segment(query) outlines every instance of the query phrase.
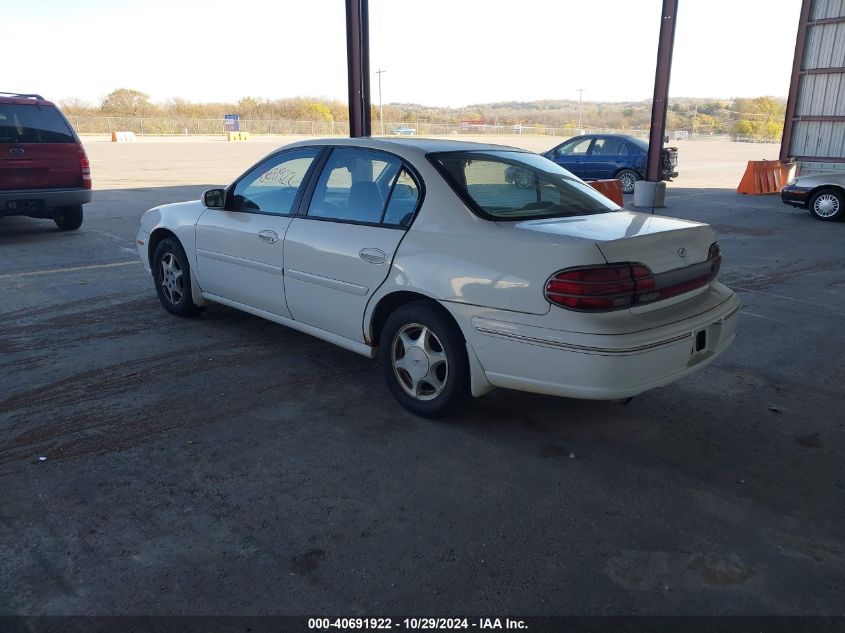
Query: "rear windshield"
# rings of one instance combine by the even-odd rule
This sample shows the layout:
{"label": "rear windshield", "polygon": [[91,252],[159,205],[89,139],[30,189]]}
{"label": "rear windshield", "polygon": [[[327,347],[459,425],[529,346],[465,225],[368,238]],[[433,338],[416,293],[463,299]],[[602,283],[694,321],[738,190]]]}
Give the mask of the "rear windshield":
{"label": "rear windshield", "polygon": [[566,170],[539,155],[515,151],[484,151],[480,152],[450,152],[430,155],[431,160],[460,197],[480,216],[495,220],[518,220],[587,215],[617,211],[620,207]]}
{"label": "rear windshield", "polygon": [[39,105],[6,104],[0,103],[0,143],[76,143],[71,129],[55,107],[44,105]]}

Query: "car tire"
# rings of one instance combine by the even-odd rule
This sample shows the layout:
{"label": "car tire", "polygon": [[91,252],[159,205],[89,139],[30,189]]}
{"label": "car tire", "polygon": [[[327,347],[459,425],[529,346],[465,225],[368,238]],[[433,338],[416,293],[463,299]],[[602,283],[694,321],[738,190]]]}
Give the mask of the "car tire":
{"label": "car tire", "polygon": [[623,169],[616,174],[615,178],[620,180],[622,184],[622,192],[626,194],[630,194],[634,192],[635,182],[642,179],[636,171],[628,169]]}
{"label": "car tire", "polygon": [[83,209],[82,205],[74,205],[72,206],[60,207],[58,210],[59,213],[53,217],[55,223],[60,230],[65,231],[77,230],[82,225],[83,219]]}
{"label": "car tire", "polygon": [[824,189],[815,193],[810,200],[808,207],[811,215],[818,220],[827,221],[834,221],[842,219],[845,214],[845,196],[842,191],[834,189]]}
{"label": "car tire", "polygon": [[169,237],[162,240],[158,245],[154,254],[151,266],[156,290],[161,304],[168,312],[180,316],[194,316],[202,310],[194,304],[192,297],[190,266],[184,250],[176,238]]}
{"label": "car tire", "polygon": [[379,359],[384,378],[391,393],[401,405],[414,414],[427,418],[439,418],[450,412],[464,400],[469,391],[469,366],[464,338],[455,323],[437,307],[426,301],[415,301],[401,306],[388,317],[380,337]]}

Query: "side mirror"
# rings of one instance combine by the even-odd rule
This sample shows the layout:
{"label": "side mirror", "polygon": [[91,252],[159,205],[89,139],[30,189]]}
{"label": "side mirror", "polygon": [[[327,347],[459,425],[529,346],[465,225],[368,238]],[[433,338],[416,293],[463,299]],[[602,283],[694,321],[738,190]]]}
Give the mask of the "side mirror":
{"label": "side mirror", "polygon": [[202,203],[208,208],[213,208],[222,209],[225,204],[225,189],[211,189],[204,192],[202,196]]}

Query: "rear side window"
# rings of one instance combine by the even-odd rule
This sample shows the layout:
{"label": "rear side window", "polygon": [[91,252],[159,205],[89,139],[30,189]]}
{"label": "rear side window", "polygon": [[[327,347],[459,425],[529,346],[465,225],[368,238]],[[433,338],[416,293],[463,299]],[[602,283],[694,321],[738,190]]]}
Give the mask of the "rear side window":
{"label": "rear side window", "polygon": [[408,225],[419,202],[419,191],[416,183],[403,167],[402,160],[387,153],[361,149],[335,148],[325,166],[318,181],[307,212],[307,217],[359,223],[376,224],[403,227]]}
{"label": "rear side window", "polygon": [[616,156],[619,151],[619,147],[621,144],[619,140],[612,138],[601,138],[596,140],[592,150],[591,155],[596,156]]}
{"label": "rear side window", "polygon": [[5,143],[76,143],[72,130],[55,107],[43,105],[0,104],[0,142]]}
{"label": "rear side window", "polygon": [[489,152],[462,152],[433,154],[430,158],[459,196],[480,216],[493,220],[518,220],[587,215],[619,210],[617,205],[558,165],[542,157],[525,152],[493,151]]}

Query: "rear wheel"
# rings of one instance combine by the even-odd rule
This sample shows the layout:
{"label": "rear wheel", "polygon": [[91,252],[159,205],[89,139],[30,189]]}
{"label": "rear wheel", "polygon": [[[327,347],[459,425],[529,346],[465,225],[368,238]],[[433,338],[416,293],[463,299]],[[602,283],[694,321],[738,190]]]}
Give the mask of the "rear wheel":
{"label": "rear wheel", "polygon": [[404,304],[388,317],[380,338],[379,358],[385,380],[392,394],[406,409],[418,415],[429,418],[442,417],[459,405],[469,391],[469,370],[465,344],[458,327],[435,307],[423,301]]}
{"label": "rear wheel", "polygon": [[82,205],[72,205],[74,206],[59,207],[58,214],[54,216],[54,221],[60,230],[67,231],[79,229],[83,221],[83,210]]}
{"label": "rear wheel", "polygon": [[641,179],[638,173],[629,169],[624,169],[616,174],[616,178],[620,180],[623,192],[628,194],[633,193],[636,181]]}
{"label": "rear wheel", "polygon": [[156,290],[161,303],[167,311],[180,316],[192,316],[202,310],[193,303],[192,294],[190,269],[187,257],[179,241],[171,236],[162,240],[157,247],[153,257],[152,268]]}
{"label": "rear wheel", "polygon": [[826,189],[818,192],[813,196],[809,205],[810,214],[817,219],[825,221],[833,221],[841,219],[845,213],[845,197],[841,191],[830,189]]}

